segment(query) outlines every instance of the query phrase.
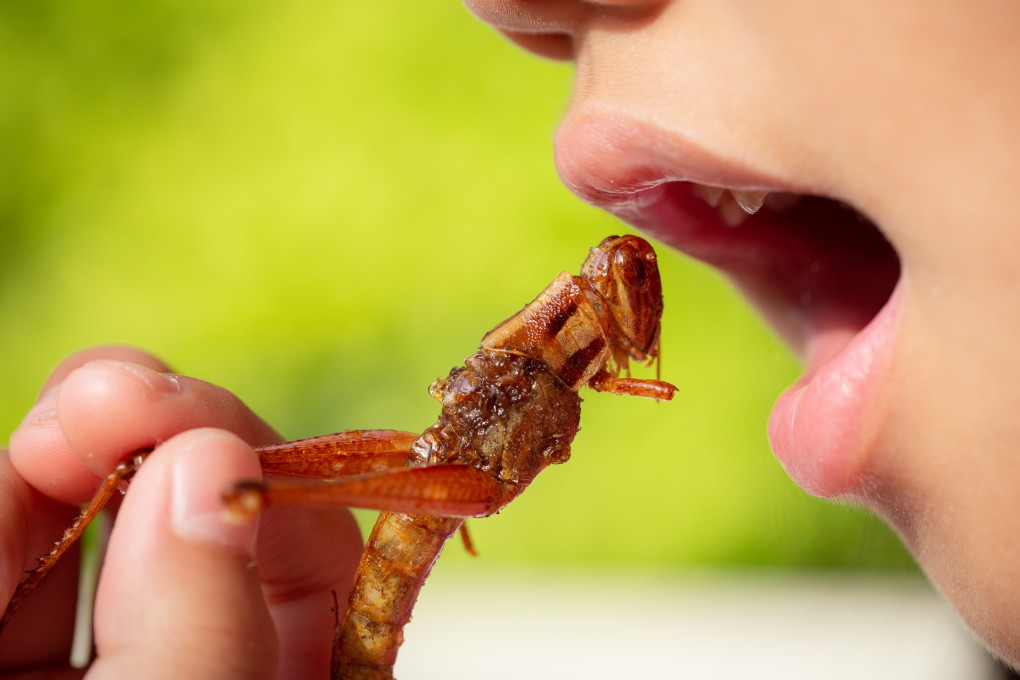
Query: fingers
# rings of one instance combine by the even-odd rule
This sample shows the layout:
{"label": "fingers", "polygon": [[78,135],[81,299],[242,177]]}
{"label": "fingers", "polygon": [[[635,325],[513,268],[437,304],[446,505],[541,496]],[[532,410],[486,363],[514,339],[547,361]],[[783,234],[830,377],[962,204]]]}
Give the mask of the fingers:
{"label": "fingers", "polygon": [[170,370],[168,366],[160,360],[152,355],[137,348],[125,345],[103,345],[79,351],[64,359],[51,373],[45,382],[40,392],[40,396],[61,383],[68,374],[87,363],[94,360],[114,360],[140,364],[157,371],[165,372]]}
{"label": "fingers", "polygon": [[[344,508],[279,508],[262,515],[256,546],[253,524],[232,527],[221,522],[221,492],[239,479],[259,479],[260,473],[256,456],[240,439],[221,430],[193,430],[171,439],[155,451],[133,481],[112,536],[97,599],[96,638],[99,659],[92,670],[98,678],[126,673],[131,677],[268,677],[291,678],[324,677],[328,674],[334,627],[333,592],[345,604],[361,549],[360,534],[351,514]],[[253,569],[253,554],[259,570]]]}
{"label": "fingers", "polygon": [[36,405],[28,413],[10,439],[11,458],[18,472],[34,486],[53,498],[66,502],[80,502],[90,495],[97,483],[95,475],[78,455],[73,454],[65,439],[57,417],[57,405],[61,384],[69,374],[90,361],[102,359],[128,361],[156,370],[169,370],[161,361],[143,351],[127,346],[112,345],[87,349],[68,357],[55,368],[45,382]]}
{"label": "fingers", "polygon": [[[36,665],[53,666],[66,664],[71,643],[76,602],[78,570],[77,552],[73,551],[51,571],[49,576],[9,621],[0,638],[0,670]],[[0,608],[5,607],[26,571],[35,566],[35,558],[49,551],[53,538],[58,537],[74,516],[75,509],[47,500],[25,483],[15,471],[6,452],[0,451]]]}
{"label": "fingers", "polygon": [[254,565],[256,524],[231,525],[221,522],[221,491],[236,481],[261,477],[258,462],[251,448],[236,436],[220,430],[198,429],[176,436],[154,451],[133,480],[113,531],[96,600],[95,635],[98,657],[90,674],[98,678],[273,678],[277,667],[277,641]]}
{"label": "fingers", "polygon": [[319,508],[293,506],[272,508],[261,516],[257,560],[265,597],[278,635],[280,647],[279,678],[301,678],[328,677],[335,621],[333,592],[343,614],[363,546],[360,531],[351,513],[345,508]]}
{"label": "fingers", "polygon": [[[26,572],[36,566],[36,558],[47,553],[77,512],[77,508],[54,502],[27,483],[12,461],[17,453],[0,452],[0,603],[6,604]],[[66,663],[70,647],[77,596],[78,552],[75,546],[25,602],[8,624],[0,641],[0,667],[15,667],[33,665],[58,666]],[[80,352],[61,363],[44,384],[39,402],[26,417],[22,427],[12,437],[12,447],[23,453],[44,475],[36,480],[36,487],[59,489],[68,485],[79,488],[81,494],[90,494],[97,478],[76,455],[70,455],[56,419],[55,411],[59,385],[70,372],[93,358],[113,358],[136,361],[155,368],[166,369],[162,363],[141,351],[128,347],[110,346]]]}
{"label": "fingers", "polygon": [[[132,483],[114,530],[97,601],[96,640],[102,656],[96,672],[159,677],[161,660],[178,677],[231,677],[230,665],[250,663],[238,677],[254,676],[265,668],[279,669],[279,677],[306,677],[327,674],[333,634],[333,591],[344,607],[362,547],[360,533],[348,510],[299,507],[273,509],[262,518],[256,553],[259,571],[251,570],[250,537],[220,523],[220,491],[241,479],[259,479],[258,463],[248,445],[281,441],[278,435],[232,394],[201,381],[165,373],[165,364],[134,349],[117,347],[86,351],[64,362],[51,374],[38,403],[12,438],[11,460],[20,476],[52,498],[76,504],[90,497],[99,479],[133,451],[159,445]],[[73,609],[73,570],[62,599]],[[195,653],[183,674],[176,654]],[[51,541],[66,519],[42,533]],[[37,620],[28,632],[38,634],[47,624]],[[237,659],[237,648],[247,648],[245,659]],[[25,610],[41,600],[34,594]],[[39,504],[43,498],[25,485]],[[30,557],[46,549],[29,549]]]}
{"label": "fingers", "polygon": [[11,437],[11,459],[21,476],[50,497],[68,503],[79,503],[90,497],[97,484],[97,476],[105,476],[131,452],[150,447],[181,432],[198,427],[216,427],[234,432],[251,444],[262,444],[280,441],[279,436],[230,392],[202,381],[161,372],[166,367],[156,359],[131,348],[113,347],[86,351],[62,363],[47,382],[42,398]]}
{"label": "fingers", "polygon": [[105,474],[118,463],[126,452],[151,447],[183,431],[200,427],[215,427],[233,432],[252,445],[279,441],[279,436],[235,396],[226,390],[196,379],[156,371],[134,363],[102,360],[90,362],[67,376],[60,390],[58,412],[61,428],[71,448],[83,455],[87,464],[98,474]]}

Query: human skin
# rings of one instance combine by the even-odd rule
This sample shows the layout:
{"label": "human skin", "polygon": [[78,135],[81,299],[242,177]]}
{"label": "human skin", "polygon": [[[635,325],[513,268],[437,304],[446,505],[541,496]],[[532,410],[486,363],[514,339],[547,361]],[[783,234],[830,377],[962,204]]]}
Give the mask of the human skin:
{"label": "human skin", "polygon": [[[930,577],[992,651],[1014,666],[1020,665],[1020,385],[1020,271],[1015,262],[1020,243],[1013,193],[1020,182],[1020,40],[1020,5],[1005,0],[884,2],[679,0],[675,1],[467,0],[470,10],[528,50],[577,63],[573,99],[555,138],[556,163],[563,181],[580,196],[723,271],[805,359],[806,375],[777,402],[768,427],[774,451],[793,479],[812,494],[843,499],[868,506],[893,526]],[[685,182],[735,189],[766,190],[836,199],[857,213],[816,199],[785,211],[766,208],[731,228]]]}
{"label": "human skin", "polygon": [[[113,346],[79,352],[59,365],[44,385],[39,401],[11,437],[10,451],[0,453],[0,601],[6,602],[20,577],[76,513],[75,505],[89,499],[99,480],[135,450],[157,446],[129,486],[109,540],[95,602],[94,630],[97,658],[88,670],[88,678],[292,678],[327,676],[334,628],[333,596],[343,599],[349,591],[362,547],[359,529],[347,508],[286,507],[269,509],[255,522],[233,526],[222,522],[221,491],[241,479],[258,479],[262,474],[252,446],[281,441],[280,437],[233,395],[207,383],[171,373],[161,361],[136,349]],[[0,638],[0,671],[34,673],[32,677],[71,678],[83,672],[66,667],[78,585],[75,560],[65,559],[22,606]]]}

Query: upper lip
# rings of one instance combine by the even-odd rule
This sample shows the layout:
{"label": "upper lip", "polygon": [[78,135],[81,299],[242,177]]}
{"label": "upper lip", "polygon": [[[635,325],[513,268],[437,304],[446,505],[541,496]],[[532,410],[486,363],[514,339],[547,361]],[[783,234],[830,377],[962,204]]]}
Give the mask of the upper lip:
{"label": "upper lip", "polygon": [[692,193],[687,182],[743,190],[779,191],[817,196],[826,192],[809,181],[775,177],[747,163],[726,158],[695,140],[696,136],[663,129],[654,124],[585,106],[569,113],[556,136],[556,167],[565,185],[589,203],[604,208],[663,241],[726,272],[792,346],[808,358],[810,369],[841,348],[823,339],[846,337],[863,328],[886,302],[899,276],[899,260],[880,231],[853,211],[834,209],[831,201],[807,201],[786,215],[761,211],[746,225],[732,230],[721,225],[718,212]]}
{"label": "upper lip", "polygon": [[727,188],[794,191],[802,193],[812,192],[811,188],[767,175],[746,164],[724,158],[690,138],[664,129],[651,122],[634,120],[606,112],[584,110],[570,114],[559,129],[555,143],[557,169],[563,182],[573,191],[589,203],[610,209],[633,200],[636,193],[667,182],[684,181]]}

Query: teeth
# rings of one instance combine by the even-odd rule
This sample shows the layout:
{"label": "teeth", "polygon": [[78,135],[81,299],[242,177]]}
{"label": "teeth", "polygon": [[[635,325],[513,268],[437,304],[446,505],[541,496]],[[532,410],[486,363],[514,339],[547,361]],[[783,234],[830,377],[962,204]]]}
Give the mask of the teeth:
{"label": "teeth", "polygon": [[718,210],[725,224],[729,226],[737,226],[743,223],[748,216],[755,214],[764,206],[775,212],[783,212],[797,205],[803,197],[782,192],[773,193],[757,190],[741,190],[691,183],[692,191],[710,206]]}
{"label": "teeth", "polygon": [[762,191],[750,191],[732,190],[731,193],[735,201],[747,214],[752,215],[756,213],[763,205],[768,192]]}
{"label": "teeth", "polygon": [[736,227],[743,223],[750,215],[742,206],[738,204],[735,198],[731,192],[727,191],[722,197],[717,208],[722,219],[725,224],[730,227]]}
{"label": "teeth", "polygon": [[718,207],[722,195],[726,190],[720,187],[709,186],[698,184],[692,184],[692,189],[695,194],[701,198],[712,207]]}

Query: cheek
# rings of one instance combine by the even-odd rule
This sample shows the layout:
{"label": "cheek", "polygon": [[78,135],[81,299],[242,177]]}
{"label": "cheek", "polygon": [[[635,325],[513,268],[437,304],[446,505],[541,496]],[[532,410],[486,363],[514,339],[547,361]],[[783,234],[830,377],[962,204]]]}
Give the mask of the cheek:
{"label": "cheek", "polygon": [[1003,478],[1017,479],[1017,471],[968,461],[951,472],[921,481],[902,482],[893,502],[883,502],[879,508],[900,532],[921,566],[936,587],[959,612],[968,626],[997,654],[1015,664],[1020,664],[1020,631],[1015,624],[1020,618],[1020,593],[1016,587],[1020,580],[1020,547],[1014,539],[1020,530],[1017,520],[1020,510],[1015,498],[1007,498],[1000,490]]}
{"label": "cheek", "polygon": [[[948,288],[922,284],[907,270],[902,283],[902,311],[891,357],[889,374],[878,408],[884,413],[883,428],[876,439],[876,458],[886,460],[888,480],[879,480],[906,498],[929,495],[933,498],[923,505],[939,507],[934,501],[980,489],[995,491],[1006,479],[1020,483],[1020,402],[1020,345],[1013,340],[1020,320],[997,295],[986,294],[993,282],[974,280]],[[990,497],[988,501],[1020,503],[1020,494]]]}
{"label": "cheek", "polygon": [[1000,654],[1016,663],[1020,660],[1020,589],[1020,544],[1014,538],[1020,534],[1020,431],[1020,377],[1017,373],[1015,344],[1007,339],[1004,316],[961,291],[933,297],[908,285],[905,289],[904,316],[883,405],[887,424],[877,439],[864,501],[895,527],[934,583],[961,613],[969,626]]}

